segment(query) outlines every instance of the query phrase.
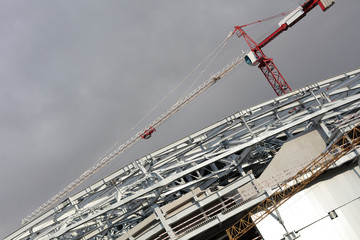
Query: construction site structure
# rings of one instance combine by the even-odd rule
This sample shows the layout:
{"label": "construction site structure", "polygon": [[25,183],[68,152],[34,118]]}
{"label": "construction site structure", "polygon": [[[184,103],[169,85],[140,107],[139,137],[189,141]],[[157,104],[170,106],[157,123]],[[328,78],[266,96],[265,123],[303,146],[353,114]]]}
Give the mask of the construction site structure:
{"label": "construction site structure", "polygon": [[[22,226],[33,220],[52,207],[60,200],[67,196],[80,185],[95,174],[121,154],[125,152],[137,143],[137,142],[142,139],[148,140],[156,130],[156,128],[180,111],[191,102],[200,96],[221,79],[223,78],[240,65],[244,61],[244,57],[241,55],[234,59],[234,60],[204,82],[187,95],[185,95],[181,98],[171,107],[141,131],[136,134],[122,145],[115,144],[110,153],[106,154],[102,157],[92,166],[62,190],[47,201],[29,215],[22,220]],[[227,40],[231,35],[231,34],[225,39],[221,45],[225,45]]]}
{"label": "construction site structure", "polygon": [[[33,219],[5,238],[7,240],[34,239],[117,239],[121,240],[150,239],[228,239],[226,231],[255,207],[277,191],[286,192],[288,189],[281,189],[282,184],[292,178],[320,155],[327,152],[339,139],[343,137],[360,122],[360,68],[355,70],[312,84],[257,105],[237,112],[207,127],[134,161],[110,175],[70,197]],[[240,239],[341,239],[360,239],[358,215],[360,211],[360,174],[357,145],[353,147],[317,178],[247,232]],[[255,221],[262,214],[260,210],[257,214],[251,214],[250,221]],[[307,179],[296,178],[299,183]]]}
{"label": "construction site structure", "polygon": [[[235,33],[240,37],[244,37],[251,50],[245,57],[241,56],[237,57],[229,64],[189,94],[181,98],[170,108],[141,131],[136,134],[122,145],[116,145],[109,154],[101,158],[92,166],[62,190],[51,198],[22,220],[23,225],[27,224],[55,205],[60,200],[67,196],[80,185],[95,174],[121,154],[126,151],[134,145],[141,139],[149,139],[156,130],[156,128],[165,122],[169,118],[178,112],[191,102],[232,71],[244,61],[251,65],[259,65],[259,67],[266,77],[278,96],[291,91],[291,89],[273,62],[271,58],[267,58],[261,49],[277,36],[300,20],[311,10],[318,5],[325,11],[334,4],[334,0],[305,0],[299,7],[292,11],[282,13],[268,18],[244,25],[235,27],[234,32],[230,33],[226,38],[212,53],[217,52],[210,62],[210,64],[220,52],[226,44],[227,40]],[[258,45],[242,28],[253,24],[263,22],[280,16],[286,16],[278,23],[279,27]],[[133,130],[142,120],[132,128]],[[158,104],[150,113],[159,105]],[[200,63],[197,68],[201,65]]]}
{"label": "construction site structure", "polygon": [[[313,160],[306,166],[293,176],[278,185],[276,191],[251,210],[231,227],[227,231],[230,240],[235,240],[239,239],[244,235],[252,228],[263,220],[275,211],[277,211],[280,206],[326,171],[340,160],[344,156],[357,148],[360,143],[360,123],[351,130],[344,134],[323,153]],[[328,212],[334,214],[333,218],[337,217],[336,213],[332,212]]]}

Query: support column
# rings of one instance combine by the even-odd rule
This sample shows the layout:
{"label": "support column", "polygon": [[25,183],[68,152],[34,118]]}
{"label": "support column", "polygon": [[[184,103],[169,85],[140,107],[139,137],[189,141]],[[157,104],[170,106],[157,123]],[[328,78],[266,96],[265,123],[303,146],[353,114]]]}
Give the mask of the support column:
{"label": "support column", "polygon": [[169,235],[170,239],[175,239],[175,234],[167,222],[165,217],[161,209],[155,204],[154,205],[154,209],[155,213],[160,221],[162,225],[167,233]]}
{"label": "support column", "polygon": [[251,128],[250,128],[245,120],[245,119],[242,115],[241,119],[245,125],[249,132],[252,137],[254,137],[254,135],[251,130]]}
{"label": "support column", "polygon": [[325,122],[321,122],[319,126],[322,128],[320,128],[324,134],[327,138],[328,140],[331,136],[331,133],[324,123]]}

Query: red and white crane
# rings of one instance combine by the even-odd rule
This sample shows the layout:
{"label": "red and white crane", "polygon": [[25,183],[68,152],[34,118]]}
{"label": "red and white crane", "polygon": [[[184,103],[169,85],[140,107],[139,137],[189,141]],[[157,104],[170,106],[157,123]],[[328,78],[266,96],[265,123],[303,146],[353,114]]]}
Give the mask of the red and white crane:
{"label": "red and white crane", "polygon": [[[257,65],[260,70],[261,70],[272,87],[278,96],[292,91],[290,87],[274,63],[272,58],[268,58],[261,49],[273,40],[279,35],[290,27],[291,27],[304,17],[311,10],[318,5],[320,6],[323,11],[325,11],[329,8],[335,3],[334,0],[308,0],[300,6],[286,15],[278,24],[278,28],[261,42],[257,43],[245,32],[243,28],[250,25],[268,20],[274,17],[272,17],[261,20],[248,24],[240,26],[235,26],[234,34],[235,32],[239,38],[244,37],[245,41],[249,46],[251,50],[245,57],[245,61],[251,66]],[[283,13],[275,16],[284,15],[287,13]]]}
{"label": "red and white crane", "polygon": [[225,76],[239,65],[245,60],[249,65],[258,65],[277,94],[280,95],[290,92],[291,89],[286,82],[271,59],[266,57],[261,49],[281,33],[286,30],[297,22],[302,18],[312,9],[318,4],[324,11],[334,4],[334,0],[309,0],[290,13],[283,13],[279,15],[287,15],[284,19],[279,22],[279,28],[260,43],[258,44],[246,34],[243,28],[250,25],[276,17],[272,17],[241,26],[236,26],[234,32],[227,37],[223,43],[225,44],[226,40],[235,33],[240,37],[243,36],[250,47],[251,51],[244,57],[240,56],[236,58],[229,64],[202,84],[188,95],[183,97],[169,109],[144,129],[135,135],[125,143],[117,147],[108,155],[102,158],[94,165],[60,192],[54,196],[35,211],[23,220],[23,225],[32,220],[55,204],[59,200],[63,198],[78,186],[108,164],[120,154],[124,152],[136,143],[141,139],[149,139],[156,130],[156,128],[179,111]]}

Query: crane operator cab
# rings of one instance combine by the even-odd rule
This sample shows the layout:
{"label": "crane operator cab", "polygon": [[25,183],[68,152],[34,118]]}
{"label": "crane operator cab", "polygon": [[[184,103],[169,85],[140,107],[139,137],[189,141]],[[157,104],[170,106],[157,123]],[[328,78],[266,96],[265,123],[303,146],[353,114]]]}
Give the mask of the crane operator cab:
{"label": "crane operator cab", "polygon": [[253,66],[258,64],[258,59],[256,55],[255,56],[254,52],[251,51],[247,53],[244,58],[245,61],[248,65]]}

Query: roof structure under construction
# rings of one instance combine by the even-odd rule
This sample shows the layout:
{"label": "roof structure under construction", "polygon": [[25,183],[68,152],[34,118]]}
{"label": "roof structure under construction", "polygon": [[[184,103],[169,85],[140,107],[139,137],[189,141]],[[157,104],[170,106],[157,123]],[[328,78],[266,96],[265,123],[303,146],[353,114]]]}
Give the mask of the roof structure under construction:
{"label": "roof structure under construction", "polygon": [[[227,239],[232,226],[275,192],[281,192],[283,197],[276,201],[282,204],[275,208],[263,219],[243,235],[240,239],[360,239],[358,215],[360,211],[360,174],[357,145],[357,134],[346,133],[357,127],[360,122],[360,68],[309,85],[247,109],[241,110],[217,122],[141,158],[135,161],[61,202],[35,218],[29,220],[19,229],[4,239],[9,240],[32,239],[186,239]],[[315,159],[322,156],[333,147],[339,149],[342,145],[337,143],[339,138],[347,139],[348,150],[334,153],[329,159],[336,159],[325,169],[321,170],[320,161],[313,165],[319,176],[300,189],[290,197],[286,195],[292,188],[284,188],[284,184],[296,175],[296,182],[292,186],[301,185],[306,179],[310,179],[309,172],[302,172]],[[263,209],[256,212],[251,212],[249,224],[257,221],[257,217],[267,211]]]}
{"label": "roof structure under construction", "polygon": [[[355,29],[359,6],[347,0],[332,15],[335,0],[303,0],[296,3],[281,3],[284,11],[268,18],[267,7],[274,5],[265,1],[263,8],[248,14],[264,18],[247,24],[238,20],[252,4],[233,1],[222,9],[207,5],[207,10],[192,3],[181,12],[177,4],[162,8],[145,17],[151,8],[146,3],[89,3],[83,10],[71,12],[68,6],[56,5],[68,20],[63,27],[49,14],[39,21],[36,10],[27,21],[10,18],[9,36],[0,47],[4,59],[0,73],[2,79],[24,78],[23,83],[10,81],[13,87],[0,94],[5,100],[0,107],[4,136],[0,143],[5,146],[0,152],[4,163],[0,173],[2,198],[0,233],[7,231],[4,240],[98,240],[102,239],[133,240],[228,240],[360,239],[360,149],[360,71],[358,67]],[[224,30],[225,19],[234,26],[219,45],[187,75],[177,72],[199,61],[193,57],[214,43],[216,32]],[[99,151],[114,141],[104,139],[116,131],[123,136],[102,156]],[[178,57],[183,48],[172,45],[174,39],[190,47],[189,55]],[[205,39],[190,35],[199,31],[199,27],[212,27]],[[46,24],[36,32],[25,26],[38,26],[40,22]],[[183,17],[194,7],[192,22]],[[153,41],[165,52],[161,53],[150,46]],[[41,44],[47,33],[52,44]],[[12,13],[12,4],[0,11]],[[165,92],[169,92],[159,103],[152,106]],[[126,11],[133,7],[137,13],[136,22],[133,13]],[[248,71],[234,74],[243,65]],[[164,26],[153,33],[151,26]],[[175,85],[174,80],[184,75],[184,79]],[[169,19],[179,19],[176,27]],[[202,17],[197,27],[190,26]],[[150,15],[157,19],[149,25]],[[265,25],[276,22],[271,30]],[[148,66],[153,63],[156,67],[149,71]],[[59,112],[60,105],[69,107]],[[191,112],[182,110],[191,105]],[[119,115],[113,119],[109,112]],[[177,49],[169,54],[166,49]],[[142,11],[138,5],[145,4]],[[7,89],[6,80],[3,89]]]}

